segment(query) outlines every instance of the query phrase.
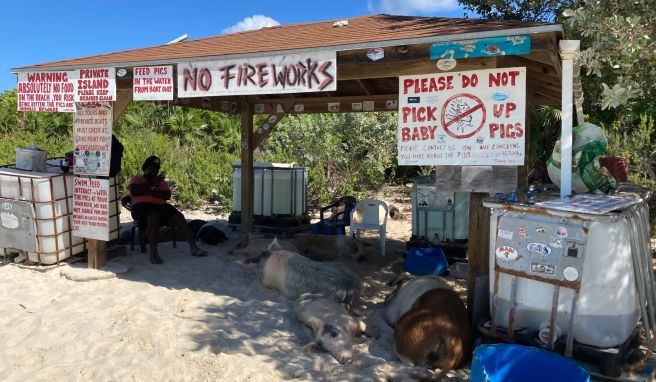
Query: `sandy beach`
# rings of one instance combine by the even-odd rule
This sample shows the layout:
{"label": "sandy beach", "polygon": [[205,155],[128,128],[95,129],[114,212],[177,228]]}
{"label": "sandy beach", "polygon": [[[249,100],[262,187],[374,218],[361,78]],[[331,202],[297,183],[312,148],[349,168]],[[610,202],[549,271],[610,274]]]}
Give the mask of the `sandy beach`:
{"label": "sandy beach", "polygon": [[[307,381],[408,381],[408,372],[424,372],[422,368],[408,368],[398,361],[393,352],[392,339],[384,336],[355,346],[353,365],[341,365],[327,353],[302,353],[302,347],[311,340],[308,332],[294,318],[291,301],[277,291],[263,287],[255,276],[255,265],[245,265],[242,258],[227,253],[239,241],[239,233],[225,228],[230,240],[217,246],[201,244],[210,254],[202,259],[190,256],[186,242],[173,248],[170,242],[159,244],[164,265],[151,265],[145,254],[127,249],[127,255],[110,258],[105,269],[119,273],[89,271],[84,261],[50,267],[24,267],[11,263],[0,267],[1,304],[3,313],[0,320],[0,381],[280,381],[293,379]],[[363,290],[360,310],[364,316],[370,313],[392,288],[384,284],[402,270],[402,263],[398,251],[405,247],[411,228],[408,214],[401,220],[388,222],[387,257],[381,258],[372,244],[365,263],[348,263],[361,277]],[[187,218],[201,218],[227,224],[220,216],[186,212]],[[462,370],[449,373],[450,381],[466,380],[469,372]],[[99,279],[88,281],[70,281],[71,275]],[[128,230],[129,214],[122,214],[123,228]]]}

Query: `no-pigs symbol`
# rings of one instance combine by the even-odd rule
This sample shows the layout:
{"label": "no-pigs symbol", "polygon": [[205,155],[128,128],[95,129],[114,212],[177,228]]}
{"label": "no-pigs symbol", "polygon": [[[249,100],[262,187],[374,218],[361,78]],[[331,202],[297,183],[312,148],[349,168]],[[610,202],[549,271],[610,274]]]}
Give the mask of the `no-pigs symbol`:
{"label": "no-pigs symbol", "polygon": [[463,94],[457,94],[447,99],[442,108],[441,117],[442,124],[447,134],[452,137],[458,139],[470,138],[481,130],[486,120],[486,111],[485,107],[480,99],[474,95],[462,93]]}

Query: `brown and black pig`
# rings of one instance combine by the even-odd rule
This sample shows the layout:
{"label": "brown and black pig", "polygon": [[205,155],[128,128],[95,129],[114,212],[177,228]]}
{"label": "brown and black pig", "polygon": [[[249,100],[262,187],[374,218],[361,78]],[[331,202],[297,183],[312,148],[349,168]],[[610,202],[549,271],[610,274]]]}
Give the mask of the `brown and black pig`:
{"label": "brown and black pig", "polygon": [[442,375],[448,370],[461,368],[471,359],[472,347],[468,316],[465,305],[455,291],[448,289],[436,288],[423,293],[416,301],[412,308],[404,314],[395,325],[394,334],[394,341],[395,353],[404,364],[415,366],[425,366],[431,368],[438,368],[442,370]]}

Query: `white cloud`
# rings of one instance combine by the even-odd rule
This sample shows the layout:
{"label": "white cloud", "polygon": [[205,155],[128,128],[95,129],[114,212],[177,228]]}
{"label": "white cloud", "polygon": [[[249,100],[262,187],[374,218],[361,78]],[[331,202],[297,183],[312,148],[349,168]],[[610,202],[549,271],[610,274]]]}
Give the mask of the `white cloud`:
{"label": "white cloud", "polygon": [[222,34],[232,33],[259,29],[272,26],[280,25],[280,23],[272,18],[267,16],[261,15],[254,15],[250,17],[247,17],[235,24],[227,28],[223,29]]}
{"label": "white cloud", "polygon": [[457,0],[368,0],[368,7],[370,11],[390,14],[395,15],[408,15],[425,14],[443,11],[453,11],[459,9],[459,5]]}

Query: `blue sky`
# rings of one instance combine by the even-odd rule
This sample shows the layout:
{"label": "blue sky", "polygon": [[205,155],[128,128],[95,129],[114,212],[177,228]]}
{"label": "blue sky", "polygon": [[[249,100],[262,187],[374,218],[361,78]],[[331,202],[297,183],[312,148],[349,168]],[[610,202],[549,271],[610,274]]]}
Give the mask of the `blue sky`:
{"label": "blue sky", "polygon": [[2,40],[0,44],[0,92],[16,87],[16,76],[10,72],[10,68],[65,59],[163,44],[183,34],[188,34],[193,39],[270,25],[317,21],[379,13],[427,16],[462,17],[464,13],[455,0],[332,0],[328,1],[240,0],[233,2],[218,0],[133,0],[116,0],[108,2],[95,0],[0,0],[0,29]]}

